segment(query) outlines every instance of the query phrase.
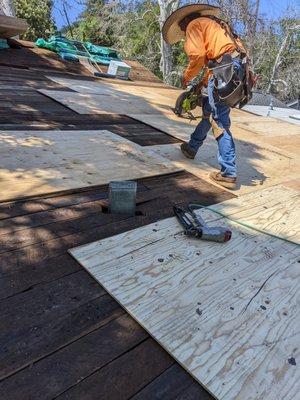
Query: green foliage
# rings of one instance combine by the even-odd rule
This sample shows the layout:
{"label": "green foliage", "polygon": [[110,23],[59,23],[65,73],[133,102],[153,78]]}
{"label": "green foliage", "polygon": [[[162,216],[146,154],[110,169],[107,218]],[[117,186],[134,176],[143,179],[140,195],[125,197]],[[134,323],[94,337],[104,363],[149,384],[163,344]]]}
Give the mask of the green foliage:
{"label": "green foliage", "polygon": [[29,26],[28,30],[22,36],[23,39],[35,41],[38,37],[42,37],[47,38],[55,32],[55,27],[54,22],[51,15],[52,7],[52,0],[14,0],[14,4],[17,17],[22,18],[26,20]]}
{"label": "green foliage", "polygon": [[131,58],[139,61],[151,70],[158,75],[160,75],[159,67],[160,57],[160,39],[159,16],[159,9],[155,1],[144,1],[139,4],[137,11],[133,12],[129,12],[125,15],[121,16],[122,21],[120,21],[119,26],[123,28],[118,30],[116,45],[122,55],[126,58]]}
{"label": "green foliage", "polygon": [[[74,25],[73,30],[74,38],[84,41],[89,41],[104,46],[112,46],[115,42],[114,29],[116,25],[117,15],[112,12],[112,7],[106,7],[105,1],[97,0],[87,0],[85,11],[81,15],[79,21]],[[63,31],[70,37],[70,33],[67,28]]]}
{"label": "green foliage", "polygon": [[[86,7],[79,19],[73,26],[73,32],[76,39],[90,41],[97,44],[116,48],[123,58],[136,59],[160,77],[161,42],[159,19],[160,12],[157,0],[117,0],[113,1],[97,0],[86,0]],[[291,15],[272,22],[263,16],[259,16],[255,24],[254,4],[253,0],[214,0],[212,4],[223,5],[223,17],[231,22],[236,31],[240,34],[252,54],[254,70],[260,77],[257,89],[263,91],[268,90],[277,56],[282,43],[290,27],[300,23]],[[291,34],[281,57],[277,76],[278,84],[272,86],[272,91],[283,100],[295,97],[300,90],[299,62],[300,58],[300,36],[299,29]],[[173,70],[172,77],[175,85],[180,86],[181,77],[188,63],[182,42],[173,46]],[[63,33],[70,37],[70,33],[66,27]],[[256,34],[252,31],[254,24],[256,28]],[[182,0],[181,5],[186,2]]]}

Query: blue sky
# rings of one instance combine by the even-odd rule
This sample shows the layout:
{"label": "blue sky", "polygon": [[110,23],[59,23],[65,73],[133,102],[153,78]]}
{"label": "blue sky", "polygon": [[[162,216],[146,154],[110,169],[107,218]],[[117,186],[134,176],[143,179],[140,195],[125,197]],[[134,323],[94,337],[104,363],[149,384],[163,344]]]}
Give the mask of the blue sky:
{"label": "blue sky", "polygon": [[[298,12],[300,7],[300,0],[260,0],[260,13],[264,14],[270,18],[276,18],[285,13],[285,12],[289,6],[295,9],[298,7]],[[82,2],[82,0],[68,0],[68,4],[67,10],[69,17],[70,21],[73,22],[77,19],[78,15],[83,11],[84,7],[78,3]],[[54,0],[54,10],[53,14],[56,24],[59,30],[66,23],[66,19],[61,15],[62,9],[62,0]]]}

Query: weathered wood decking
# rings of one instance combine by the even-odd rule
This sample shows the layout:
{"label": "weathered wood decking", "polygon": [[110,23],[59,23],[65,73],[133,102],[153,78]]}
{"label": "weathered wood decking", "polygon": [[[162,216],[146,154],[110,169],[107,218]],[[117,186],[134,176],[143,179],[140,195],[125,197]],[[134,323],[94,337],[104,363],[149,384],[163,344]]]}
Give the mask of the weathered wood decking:
{"label": "weathered wood decking", "polygon": [[[138,182],[138,215],[132,218],[107,214],[102,210],[103,200],[107,198],[107,185],[20,201],[0,204],[0,400],[89,399],[121,400],[134,399],[208,400],[212,398],[135,322],[124,311],[80,266],[67,252],[68,249],[138,227],[172,215],[172,201],[184,204],[191,201],[198,201],[204,204],[216,204],[233,196],[186,172],[181,172],[170,175],[143,179]],[[79,115],[37,92],[40,88],[60,90],[61,86],[48,80],[42,68],[68,73],[76,73],[76,66],[57,60],[50,63],[45,56],[37,61],[37,51],[32,55],[29,50],[25,51],[15,49],[0,54],[0,130],[82,130],[107,129],[143,146],[177,142],[173,138],[157,130],[122,115]],[[41,68],[34,71],[28,67]]]}

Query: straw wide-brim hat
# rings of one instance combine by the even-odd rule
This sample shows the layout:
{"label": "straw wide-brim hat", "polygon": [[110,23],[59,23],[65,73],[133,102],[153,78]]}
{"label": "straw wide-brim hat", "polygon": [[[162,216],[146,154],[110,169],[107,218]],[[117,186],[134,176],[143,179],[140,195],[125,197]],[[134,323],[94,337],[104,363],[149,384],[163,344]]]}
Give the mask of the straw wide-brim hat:
{"label": "straw wide-brim hat", "polygon": [[185,37],[185,33],[181,30],[179,25],[180,21],[191,14],[198,13],[202,16],[218,16],[220,12],[220,7],[211,6],[207,4],[196,4],[184,6],[178,9],[169,16],[165,22],[162,31],[163,37],[165,41],[169,44],[174,44],[176,43]]}

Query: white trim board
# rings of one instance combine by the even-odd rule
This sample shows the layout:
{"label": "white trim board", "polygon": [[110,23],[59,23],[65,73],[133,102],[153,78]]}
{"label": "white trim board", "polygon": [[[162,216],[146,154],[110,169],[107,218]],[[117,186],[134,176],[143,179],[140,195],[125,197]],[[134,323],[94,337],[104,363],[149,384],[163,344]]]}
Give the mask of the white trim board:
{"label": "white trim board", "polygon": [[195,379],[219,400],[273,400],[277,399],[294,400],[300,394],[300,371],[294,364],[300,359],[299,334],[300,319],[297,294],[300,287],[299,248],[295,245],[241,226],[218,216],[212,219],[211,212],[204,210],[204,218],[213,220],[212,225],[230,225],[233,232],[232,241],[222,244],[190,239],[183,235],[182,229],[174,217],[153,224],[70,250],[70,254],[179,362]]}

